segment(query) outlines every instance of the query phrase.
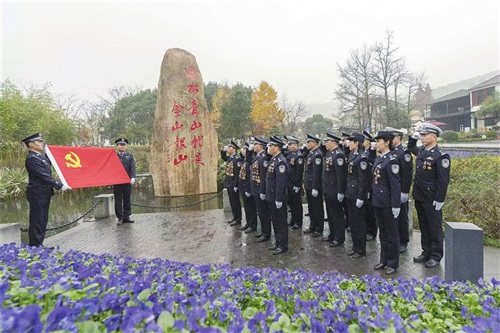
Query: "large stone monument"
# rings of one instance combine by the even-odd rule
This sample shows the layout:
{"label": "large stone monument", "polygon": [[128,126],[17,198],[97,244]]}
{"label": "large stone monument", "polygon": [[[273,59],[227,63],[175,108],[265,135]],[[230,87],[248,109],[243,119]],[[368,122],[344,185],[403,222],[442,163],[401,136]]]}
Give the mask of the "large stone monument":
{"label": "large stone monument", "polygon": [[194,56],[185,50],[175,48],[167,50],[162,61],[152,137],[150,165],[150,169],[153,179],[155,196],[178,196],[209,193],[217,192],[217,164],[218,156],[217,135],[209,116],[209,112],[205,98],[202,76]]}

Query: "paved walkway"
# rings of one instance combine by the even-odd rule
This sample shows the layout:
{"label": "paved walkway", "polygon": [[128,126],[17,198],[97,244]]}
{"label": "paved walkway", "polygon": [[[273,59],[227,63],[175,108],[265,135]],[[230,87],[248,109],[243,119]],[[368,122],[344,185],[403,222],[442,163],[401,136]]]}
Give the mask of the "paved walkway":
{"label": "paved walkway", "polygon": [[[383,271],[376,271],[372,269],[379,259],[379,241],[372,241],[367,243],[367,256],[360,259],[352,259],[346,255],[346,250],[350,245],[350,237],[347,235],[345,247],[330,248],[327,243],[295,230],[289,230],[289,251],[283,255],[273,256],[267,249],[271,242],[257,243],[254,234],[245,234],[236,227],[230,227],[225,221],[231,218],[221,209],[214,210],[158,213],[133,214],[134,224],[117,225],[115,218],[90,222],[83,222],[78,226],[48,238],[44,242],[46,246],[59,246],[61,251],[76,250],[98,254],[105,253],[130,256],[138,258],[160,258],[176,261],[199,264],[216,263],[227,263],[237,267],[249,266],[298,269],[320,273],[335,271],[358,276],[366,274],[386,276]],[[440,266],[430,269],[421,264],[412,263],[412,257],[420,253],[420,233],[414,232],[411,238],[408,251],[400,256],[400,269],[392,277],[414,278],[419,279],[436,275],[444,279],[444,258]],[[484,247],[484,278],[489,281],[494,277],[500,280],[500,249]],[[325,222],[325,233],[329,232]]]}

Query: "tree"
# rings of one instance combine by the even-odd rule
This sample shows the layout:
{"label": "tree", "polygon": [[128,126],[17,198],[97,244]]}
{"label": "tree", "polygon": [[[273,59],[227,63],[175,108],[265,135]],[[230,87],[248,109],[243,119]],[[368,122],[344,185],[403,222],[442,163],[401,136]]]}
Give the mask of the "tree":
{"label": "tree", "polygon": [[230,87],[226,84],[222,85],[218,85],[216,93],[213,98],[211,103],[213,108],[210,114],[210,118],[218,134],[222,137],[220,130],[222,113],[221,110],[222,106],[227,100],[229,96],[231,91]]}
{"label": "tree", "polygon": [[477,116],[481,117],[485,117],[500,118],[500,92],[496,91],[494,93],[486,98],[480,106],[480,108],[478,112],[477,111]]}
{"label": "tree", "polygon": [[221,125],[219,129],[222,138],[244,138],[250,130],[252,126],[250,115],[252,110],[252,87],[247,87],[240,83],[238,83],[232,87],[228,97],[221,106],[220,110],[221,112]]}
{"label": "tree", "polygon": [[311,117],[306,119],[304,125],[304,129],[306,133],[314,135],[322,135],[326,133],[327,132],[332,130],[333,124],[332,120],[326,118],[322,115],[320,114],[316,114]]}
{"label": "tree", "polygon": [[259,135],[268,135],[272,133],[275,133],[280,130],[281,124],[284,118],[285,114],[280,108],[277,99],[277,92],[267,81],[262,81],[252,94],[252,106],[251,117],[254,124],[254,134]]}
{"label": "tree", "polygon": [[207,102],[208,110],[211,114],[213,112],[214,108],[213,104],[213,100],[218,91],[220,85],[216,82],[211,81],[206,84],[204,84],[204,96]]}
{"label": "tree", "polygon": [[284,112],[284,121],[282,122],[281,133],[286,134],[296,134],[299,129],[299,125],[302,120],[307,114],[306,104],[302,101],[290,102],[285,94],[283,95],[279,101],[279,105],[280,109]]}

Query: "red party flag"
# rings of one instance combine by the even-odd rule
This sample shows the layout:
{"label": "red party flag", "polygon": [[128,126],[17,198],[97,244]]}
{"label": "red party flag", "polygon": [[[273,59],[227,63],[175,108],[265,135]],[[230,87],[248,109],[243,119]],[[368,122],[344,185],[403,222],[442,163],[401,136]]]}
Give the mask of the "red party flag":
{"label": "red party flag", "polygon": [[113,148],[74,147],[58,146],[46,146],[46,153],[62,182],[74,189],[79,188],[102,186],[129,183],[130,179],[115,151]]}

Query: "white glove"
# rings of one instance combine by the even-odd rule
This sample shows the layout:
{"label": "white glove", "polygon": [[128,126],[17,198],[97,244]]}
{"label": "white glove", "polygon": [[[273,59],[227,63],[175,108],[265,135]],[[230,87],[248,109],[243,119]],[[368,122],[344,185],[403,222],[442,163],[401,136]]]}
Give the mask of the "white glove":
{"label": "white glove", "polygon": [[356,206],[357,208],[361,208],[363,206],[364,202],[363,200],[357,199],[356,202]]}
{"label": "white glove", "polygon": [[416,132],[414,133],[413,133],[411,137],[412,137],[412,138],[417,140],[421,138],[421,137],[420,133]]}
{"label": "white glove", "polygon": [[71,190],[73,189],[69,186],[65,184],[64,184],[61,189],[62,191]]}
{"label": "white glove", "polygon": [[294,192],[297,193],[300,191],[300,187],[298,187],[294,186],[293,189]]}
{"label": "white glove", "polygon": [[442,202],[433,201],[433,206],[435,206],[435,210],[437,211],[441,210],[442,207],[444,203]]}
{"label": "white glove", "polygon": [[375,142],[371,142],[370,145],[370,149],[372,150],[376,150],[377,146],[376,147],[377,143]]}
{"label": "white glove", "polygon": [[349,146],[350,142],[349,140],[345,140],[345,146]]}
{"label": "white glove", "polygon": [[131,178],[130,184],[133,185],[134,185],[135,181],[135,178]]}
{"label": "white glove", "polygon": [[251,193],[247,192],[245,192],[245,196],[247,197],[250,197],[251,195]]}
{"label": "white glove", "polygon": [[344,200],[344,194],[342,193],[338,193],[337,196],[338,201],[341,202]]}
{"label": "white glove", "polygon": [[260,198],[261,200],[265,200],[266,197],[265,194],[260,194]]}
{"label": "white glove", "polygon": [[409,197],[409,193],[401,193],[401,203],[406,203],[408,201]]}
{"label": "white glove", "polygon": [[223,151],[227,151],[228,150],[228,146],[227,145],[223,147]]}
{"label": "white glove", "polygon": [[276,208],[279,209],[282,207],[282,202],[275,201]]}
{"label": "white glove", "polygon": [[400,208],[392,208],[392,211],[394,218],[398,218],[398,217],[400,213]]}
{"label": "white glove", "polygon": [[283,149],[287,149],[288,148],[288,144],[285,144],[283,147]]}
{"label": "white glove", "polygon": [[236,192],[238,191],[238,187],[234,187],[233,189],[235,193]]}
{"label": "white glove", "polygon": [[248,149],[249,151],[253,151],[254,149],[254,145],[252,144],[250,144]]}
{"label": "white glove", "polygon": [[317,197],[318,195],[318,191],[314,189],[313,189],[311,194],[312,194],[313,197]]}

